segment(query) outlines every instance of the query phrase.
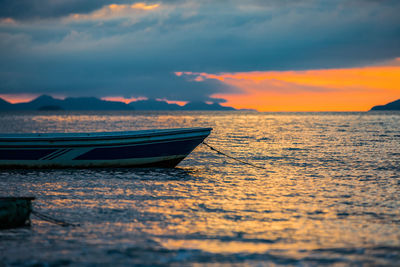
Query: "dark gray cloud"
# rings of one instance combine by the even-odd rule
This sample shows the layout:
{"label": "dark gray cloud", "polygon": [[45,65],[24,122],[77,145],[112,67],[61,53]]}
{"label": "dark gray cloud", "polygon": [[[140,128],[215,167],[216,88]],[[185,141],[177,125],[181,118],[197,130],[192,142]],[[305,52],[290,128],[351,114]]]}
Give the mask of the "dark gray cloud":
{"label": "dark gray cloud", "polygon": [[65,16],[74,13],[84,13],[91,12],[107,4],[113,4],[130,3],[133,1],[125,0],[83,0],[85,1],[79,0],[0,0],[0,17],[7,18],[11,18],[25,20],[43,18],[53,18]]}
{"label": "dark gray cloud", "polygon": [[[400,55],[400,1],[345,0],[319,1],[310,0],[294,1],[260,1],[160,1],[160,7],[151,11],[129,10],[115,14],[106,9],[99,11],[104,5],[112,3],[135,3],[131,1],[35,1],[2,1],[0,3],[0,15],[3,19],[0,28],[0,93],[57,93],[67,95],[89,95],[102,96],[113,95],[158,97],[174,100],[208,100],[213,93],[232,92],[236,90],[223,84],[217,80],[194,81],[186,76],[178,77],[173,72],[184,71],[213,73],[243,71],[294,70],[360,66],[394,58]],[[82,15],[79,19],[74,19],[69,15],[78,13]],[[154,1],[141,1],[154,5]]]}

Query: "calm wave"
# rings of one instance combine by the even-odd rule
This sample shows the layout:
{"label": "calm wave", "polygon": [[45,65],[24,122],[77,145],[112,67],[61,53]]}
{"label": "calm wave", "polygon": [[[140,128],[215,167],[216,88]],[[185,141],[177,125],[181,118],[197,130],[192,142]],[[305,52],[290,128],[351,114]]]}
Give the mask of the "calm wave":
{"label": "calm wave", "polygon": [[200,146],[175,169],[0,170],[0,195],[35,195],[34,209],[57,218],[81,225],[77,227],[62,227],[42,221],[32,216],[32,227],[0,231],[0,261],[7,265],[62,264],[82,265],[105,264],[185,265],[214,263],[225,264],[315,265],[326,264],[351,265],[397,265],[400,258],[400,113],[274,113],[228,112],[38,112],[34,113],[0,113],[0,132],[56,132],[117,131],[156,128],[189,127],[213,127],[214,131],[207,140],[209,144],[239,159],[263,166],[266,170],[257,169],[238,163]]}

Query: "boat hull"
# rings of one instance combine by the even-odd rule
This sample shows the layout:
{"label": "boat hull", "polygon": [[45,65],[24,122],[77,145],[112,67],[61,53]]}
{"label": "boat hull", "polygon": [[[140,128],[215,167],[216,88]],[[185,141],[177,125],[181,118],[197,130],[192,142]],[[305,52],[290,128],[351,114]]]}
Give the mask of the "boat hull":
{"label": "boat hull", "polygon": [[6,135],[0,135],[0,168],[84,168],[115,167],[174,167],[182,160],[209,135],[212,129],[208,128],[185,128],[181,129],[169,129],[126,132],[100,133],[32,134]]}

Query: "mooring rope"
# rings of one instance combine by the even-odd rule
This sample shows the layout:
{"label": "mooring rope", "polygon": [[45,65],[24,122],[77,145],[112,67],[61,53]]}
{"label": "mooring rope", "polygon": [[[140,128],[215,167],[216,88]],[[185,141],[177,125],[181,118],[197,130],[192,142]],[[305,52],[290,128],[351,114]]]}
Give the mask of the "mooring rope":
{"label": "mooring rope", "polygon": [[241,160],[227,154],[213,147],[204,141],[201,143],[203,144],[212,150],[218,153],[219,154],[224,155],[224,156],[239,162],[243,164],[244,164],[257,168],[261,169],[265,169],[266,170],[267,168],[253,164],[252,163]]}
{"label": "mooring rope", "polygon": [[48,222],[59,225],[63,227],[72,226],[79,226],[79,224],[68,223],[68,222],[61,220],[57,219],[42,213],[35,210],[32,210],[32,214],[41,219]]}

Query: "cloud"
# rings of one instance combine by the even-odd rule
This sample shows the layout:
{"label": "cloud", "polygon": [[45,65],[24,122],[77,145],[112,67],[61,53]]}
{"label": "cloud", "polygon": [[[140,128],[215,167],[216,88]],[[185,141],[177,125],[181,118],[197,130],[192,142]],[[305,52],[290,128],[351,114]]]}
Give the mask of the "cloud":
{"label": "cloud", "polygon": [[16,21],[14,19],[10,18],[1,18],[0,21],[0,25],[8,25],[6,24],[11,25],[15,25],[16,23]]}
{"label": "cloud", "polygon": [[27,20],[53,18],[57,18],[67,16],[73,13],[89,13],[102,8],[103,6],[111,4],[121,4],[130,3],[133,1],[125,0],[114,0],[112,1],[106,0],[34,0],[0,0],[0,17],[8,17],[19,20]]}
{"label": "cloud", "polygon": [[138,2],[130,5],[126,4],[112,4],[104,6],[100,9],[92,12],[88,14],[82,14],[76,13],[72,14],[67,17],[67,21],[92,20],[109,20],[118,18],[129,17],[133,16],[138,15],[138,12],[145,11],[149,11],[155,9],[161,5],[157,4],[152,4],[148,5],[142,2]]}
{"label": "cloud", "polygon": [[359,66],[385,61],[398,57],[400,53],[399,18],[400,1],[349,0],[315,1],[311,0],[291,1],[272,1],[250,0],[245,2],[236,0],[214,1],[155,1],[57,0],[24,0],[20,1],[0,0],[0,93],[41,93],[73,95],[115,96],[165,98],[184,101],[199,99],[208,100],[218,94],[239,92],[238,88],[211,77],[183,75],[177,76],[178,72],[215,74],[239,72],[298,70],[339,68]]}

